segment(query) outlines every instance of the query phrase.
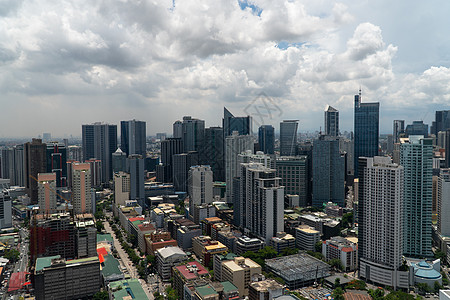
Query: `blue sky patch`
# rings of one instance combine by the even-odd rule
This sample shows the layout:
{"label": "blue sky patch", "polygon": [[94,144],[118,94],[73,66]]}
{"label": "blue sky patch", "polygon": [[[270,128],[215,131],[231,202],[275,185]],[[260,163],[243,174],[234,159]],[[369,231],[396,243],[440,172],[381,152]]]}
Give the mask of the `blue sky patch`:
{"label": "blue sky patch", "polygon": [[246,10],[244,9],[249,8],[252,10],[252,14],[255,15],[260,16],[263,10],[259,7],[254,4],[253,4],[247,0],[238,0],[239,5],[242,10]]}
{"label": "blue sky patch", "polygon": [[302,42],[294,43],[290,43],[286,41],[281,41],[275,46],[280,49],[285,50],[290,47],[293,47],[300,48],[306,43]]}

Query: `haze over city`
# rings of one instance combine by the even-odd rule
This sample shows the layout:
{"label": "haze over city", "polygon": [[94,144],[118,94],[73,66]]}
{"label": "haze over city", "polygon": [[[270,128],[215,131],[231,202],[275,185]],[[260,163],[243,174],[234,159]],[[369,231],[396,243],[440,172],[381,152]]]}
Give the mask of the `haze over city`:
{"label": "haze over city", "polygon": [[393,119],[418,120],[431,124],[435,110],[447,109],[450,92],[448,87],[450,42],[443,38],[447,33],[449,3],[444,1],[375,1],[216,1],[212,3],[197,1],[159,1],[152,3],[144,1],[23,1],[11,0],[0,3],[0,59],[2,66],[0,77],[1,106],[0,137],[16,136],[29,137],[51,132],[53,136],[81,135],[81,124],[102,121],[116,124],[121,120],[136,118],[147,122],[147,133],[170,132],[172,123],[184,115],[205,119],[207,126],[220,125],[224,105],[236,115],[246,115],[245,107],[263,91],[282,109],[282,114],[266,121],[276,127],[282,119],[300,119],[299,131],[317,131],[323,124],[323,110],[328,103],[341,112],[341,129],[351,131],[353,126],[353,97],[361,86],[363,101],[380,101],[380,133],[391,133]]}

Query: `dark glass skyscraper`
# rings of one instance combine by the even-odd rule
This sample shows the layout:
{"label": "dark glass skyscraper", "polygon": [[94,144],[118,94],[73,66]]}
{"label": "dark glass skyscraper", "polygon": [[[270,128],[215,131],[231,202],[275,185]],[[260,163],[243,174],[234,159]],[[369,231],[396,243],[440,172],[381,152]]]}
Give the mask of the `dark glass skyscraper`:
{"label": "dark glass skyscraper", "polygon": [[361,103],[361,92],[353,98],[355,103],[354,112],[354,166],[355,178],[358,178],[358,157],[373,157],[378,155],[379,135],[379,102],[371,103]]}
{"label": "dark glass skyscraper", "polygon": [[224,139],[228,136],[232,135],[233,131],[235,131],[239,132],[239,135],[247,135],[251,134],[252,129],[251,128],[251,118],[250,116],[242,117],[236,117],[228,110],[224,107],[224,116],[223,121]]}
{"label": "dark glass skyscraper", "polygon": [[406,126],[405,132],[408,137],[414,135],[423,135],[425,138],[428,137],[428,125],[423,123],[423,121],[413,121],[413,123]]}
{"label": "dark glass skyscraper", "polygon": [[324,114],[325,128],[325,133],[326,135],[335,136],[339,136],[339,111],[336,109],[328,105],[326,109]]}
{"label": "dark glass skyscraper", "polygon": [[142,121],[131,120],[129,121],[121,121],[121,150],[127,154],[127,156],[134,154],[138,154],[145,158],[146,156],[146,122]]}
{"label": "dark glass skyscraper", "polygon": [[274,144],[275,140],[274,127],[270,125],[263,125],[259,127],[258,134],[258,141],[260,150],[264,152],[266,154],[274,154]]}
{"label": "dark glass skyscraper", "polygon": [[450,110],[445,110],[443,111],[436,111],[435,114],[435,121],[432,122],[431,131],[430,133],[436,135],[437,138],[438,132],[443,131],[450,129]]}
{"label": "dark glass skyscraper", "polygon": [[210,165],[213,172],[213,177],[214,181],[225,181],[225,159],[224,152],[225,150],[224,145],[223,128],[219,127],[210,127],[205,130],[205,138],[204,147],[201,153],[201,164],[206,165]]}
{"label": "dark glass skyscraper", "polygon": [[89,125],[82,125],[82,139],[83,157],[84,161],[94,158],[101,160],[102,168],[102,179],[104,183],[108,183],[112,178],[112,155],[117,149],[117,125],[103,124],[99,122]]}
{"label": "dark glass skyscraper", "polygon": [[205,130],[205,120],[195,119],[190,116],[184,116],[182,126],[182,137],[184,148],[184,152],[195,151],[200,152],[203,146]]}
{"label": "dark glass skyscraper", "polygon": [[55,142],[47,143],[46,157],[47,167],[47,173],[56,173],[56,187],[67,187],[67,150],[64,144]]}
{"label": "dark glass skyscraper", "polygon": [[405,127],[405,121],[403,120],[394,120],[393,123],[393,139],[394,143],[399,143],[400,134],[404,133]]}
{"label": "dark glass skyscraper", "polygon": [[292,156],[296,155],[297,141],[298,120],[285,120],[280,123],[280,156]]}

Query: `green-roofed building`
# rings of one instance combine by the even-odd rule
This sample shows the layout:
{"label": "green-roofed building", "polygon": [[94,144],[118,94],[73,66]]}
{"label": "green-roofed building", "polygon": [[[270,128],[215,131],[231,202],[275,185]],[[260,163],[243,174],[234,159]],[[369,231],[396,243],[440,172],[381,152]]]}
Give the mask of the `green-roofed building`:
{"label": "green-roofed building", "polygon": [[44,257],[36,259],[34,275],[34,281],[35,295],[37,300],[46,299],[78,299],[83,298],[90,299],[96,293],[100,291],[101,284],[100,277],[100,263],[97,256],[93,257],[67,261],[59,255],[54,256]]}
{"label": "green-roofed building", "polygon": [[111,282],[115,281],[122,280],[124,279],[124,275],[121,270],[120,265],[118,260],[116,259],[111,255],[107,255],[105,256],[104,257],[104,262],[101,263],[101,272],[104,286],[106,286]]}
{"label": "green-roofed building", "polygon": [[143,289],[138,279],[131,279],[127,280],[122,280],[109,283],[110,293],[110,299],[117,300],[121,300],[125,299],[128,300],[132,299],[141,300],[149,300]]}
{"label": "green-roofed building", "polygon": [[97,244],[102,242],[106,242],[107,243],[111,246],[111,250],[114,250],[114,245],[113,238],[111,234],[107,233],[108,234],[97,234]]}
{"label": "green-roofed building", "polygon": [[205,300],[219,300],[219,295],[215,289],[209,284],[208,284],[204,286],[199,286],[195,288],[195,294],[194,299]]}

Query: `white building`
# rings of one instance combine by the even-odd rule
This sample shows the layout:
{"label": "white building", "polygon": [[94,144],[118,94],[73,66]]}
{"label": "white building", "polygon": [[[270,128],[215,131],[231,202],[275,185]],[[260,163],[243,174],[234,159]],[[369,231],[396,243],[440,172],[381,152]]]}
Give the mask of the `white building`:
{"label": "white building", "polygon": [[[358,264],[358,247],[357,242],[350,240],[351,238],[347,239],[343,237],[337,236],[323,242],[322,247],[322,253],[326,260],[329,261],[333,259],[340,259],[344,271],[352,271],[357,269]],[[354,238],[352,239],[358,240]]]}
{"label": "white building", "polygon": [[206,204],[211,204],[213,200],[213,173],[210,166],[192,166],[189,171],[188,180],[188,188],[190,200],[190,211],[193,216],[194,207]]}
{"label": "white building", "polygon": [[119,173],[114,173],[114,204],[113,211],[116,216],[118,211],[117,209],[119,206],[123,206],[127,200],[130,200],[130,174],[123,172],[117,172]]}
{"label": "white building", "polygon": [[73,176],[72,177],[73,183],[72,187],[73,193],[73,202],[74,214],[92,213],[91,192],[91,182],[90,163],[74,163],[72,167]]}
{"label": "white building", "polygon": [[241,217],[240,223],[243,228],[249,232],[265,240],[266,243],[269,243],[270,239],[275,236],[277,232],[284,231],[284,187],[280,186],[280,178],[276,177],[276,170],[267,168],[262,163],[247,163],[240,166],[240,200],[239,214],[234,214]]}
{"label": "white building", "polygon": [[438,180],[437,213],[438,214],[437,223],[438,232],[445,237],[450,237],[450,169],[442,169]]}
{"label": "white building", "polygon": [[320,241],[320,231],[316,230],[313,228],[307,225],[300,225],[300,226],[296,228],[295,233],[296,231],[296,244],[297,248],[304,250],[311,251],[315,251],[315,246],[318,241]]}
{"label": "white building", "polygon": [[360,158],[360,162],[365,160],[366,166],[360,176],[364,178],[363,193],[363,199],[358,202],[363,215],[359,215],[360,277],[372,282],[388,286],[405,288],[409,288],[409,272],[398,270],[402,265],[403,243],[403,205],[404,171],[403,167],[393,163],[389,157],[376,157],[372,158]]}
{"label": "white building", "polygon": [[225,156],[226,184],[226,188],[227,202],[231,203],[233,194],[233,178],[237,177],[239,173],[239,168],[238,155],[243,152],[247,150],[253,151],[254,147],[254,143],[252,135],[239,135],[238,132],[233,132],[232,136],[227,136],[225,142]]}
{"label": "white building", "polygon": [[158,272],[161,277],[163,281],[167,281],[172,277],[171,270],[172,272],[172,267],[180,264],[188,259],[186,253],[178,247],[167,247],[156,250],[156,263]]}

